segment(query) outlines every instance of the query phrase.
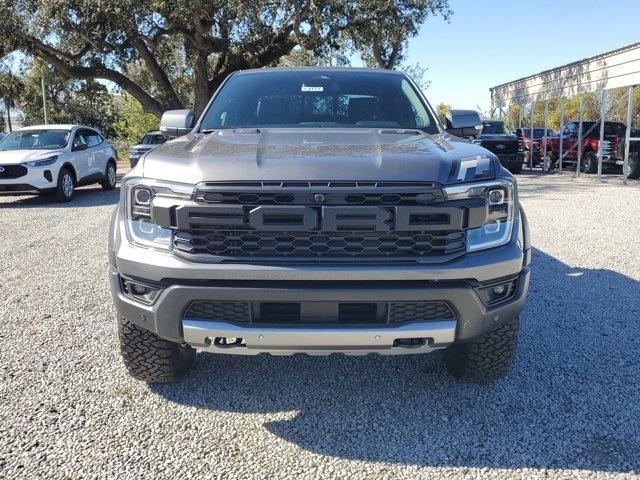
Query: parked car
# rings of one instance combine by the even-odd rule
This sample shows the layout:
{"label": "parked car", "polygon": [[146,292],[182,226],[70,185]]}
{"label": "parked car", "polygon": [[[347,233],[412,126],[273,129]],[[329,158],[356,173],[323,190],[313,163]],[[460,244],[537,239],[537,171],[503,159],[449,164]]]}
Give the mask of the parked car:
{"label": "parked car", "polygon": [[65,202],[72,200],[76,187],[99,182],[106,191],[116,187],[116,158],[115,151],[98,130],[80,125],[38,125],[15,130],[0,141],[0,193],[13,195],[30,194],[54,195],[58,201]]}
{"label": "parked car", "polygon": [[[603,167],[621,167],[623,163],[625,148],[626,125],[618,122],[604,121]],[[583,122],[582,132],[583,136],[581,143],[582,147],[581,170],[591,174],[598,172],[598,158],[600,130],[601,122]],[[563,164],[577,164],[578,152],[578,138],[579,122],[569,122],[563,129]],[[638,154],[640,147],[639,142],[632,142],[628,174],[630,178],[637,178],[640,173],[640,165],[638,165]],[[551,169],[556,167],[559,157],[559,138],[553,138],[548,140],[547,149],[552,162]]]}
{"label": "parked car", "polygon": [[502,165],[513,173],[521,173],[523,161],[523,152],[522,145],[517,136],[509,132],[502,121],[497,121],[491,120],[482,122],[482,132],[474,142],[478,144],[497,155]]}
{"label": "parked car", "polygon": [[515,352],[519,315],[527,295],[531,250],[527,222],[518,200],[516,181],[495,154],[460,137],[480,134],[478,112],[449,111],[446,133],[421,91],[405,73],[388,70],[303,68],[245,70],[228,76],[198,121],[188,109],[164,113],[160,129],[166,137],[187,136],[164,143],[142,157],[142,168],[133,169],[123,180],[123,193],[113,220],[108,253],[111,291],[119,317],[119,339],[124,362],[131,375],[146,382],[172,381],[187,373],[198,350],[221,354],[418,354],[443,349],[446,367],[454,376],[481,382],[505,376]]}
{"label": "parked car", "polygon": [[135,167],[143,154],[151,150],[157,146],[163,144],[166,140],[160,131],[148,131],[138,143],[131,146],[129,156],[131,168]]}
{"label": "parked car", "polygon": [[[543,155],[545,139],[545,128],[533,128],[533,140],[531,137],[531,128],[519,128],[514,132],[522,141],[524,149],[524,164],[527,165],[539,166]],[[556,132],[550,129],[547,129],[547,138],[554,138],[558,136]],[[530,162],[530,158],[533,153],[533,162]]]}

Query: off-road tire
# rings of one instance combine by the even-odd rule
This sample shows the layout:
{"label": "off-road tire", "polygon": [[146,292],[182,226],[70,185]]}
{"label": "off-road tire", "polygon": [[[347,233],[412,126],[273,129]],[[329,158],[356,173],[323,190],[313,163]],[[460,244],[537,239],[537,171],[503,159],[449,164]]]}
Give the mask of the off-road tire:
{"label": "off-road tire", "polygon": [[59,171],[58,176],[57,185],[54,192],[54,197],[57,202],[68,202],[72,200],[75,192],[75,179],[71,171],[67,168],[64,167]]}
{"label": "off-road tire", "polygon": [[514,174],[521,174],[523,169],[523,166],[521,165],[517,166],[514,166],[509,168],[509,171]]}
{"label": "off-road tire", "polygon": [[116,165],[113,161],[109,161],[106,167],[104,179],[100,183],[104,191],[109,191],[115,188],[117,182],[116,171]]}
{"label": "off-road tire", "polygon": [[640,178],[640,154],[635,153],[630,155],[627,174],[627,178],[632,179],[636,179]]}
{"label": "off-road tire", "polygon": [[196,351],[188,345],[183,345],[166,340],[142,328],[118,315],[119,339],[122,357],[125,365],[130,375],[137,379],[149,383],[177,381],[188,372],[192,365],[195,357]]}
{"label": "off-road tire", "polygon": [[593,152],[588,152],[584,157],[582,162],[584,171],[584,173],[593,174],[597,173],[598,165],[598,156]]}
{"label": "off-road tire", "polygon": [[444,360],[446,368],[451,375],[458,379],[471,381],[479,383],[487,383],[505,377],[508,372],[516,352],[519,323],[518,316],[495,330],[488,332],[473,340],[448,347],[444,352]]}

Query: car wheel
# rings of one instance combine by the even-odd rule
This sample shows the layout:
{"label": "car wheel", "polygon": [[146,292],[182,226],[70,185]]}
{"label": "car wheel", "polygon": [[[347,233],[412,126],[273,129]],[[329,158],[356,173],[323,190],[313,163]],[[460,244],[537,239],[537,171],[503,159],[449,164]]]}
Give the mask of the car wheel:
{"label": "car wheel", "polygon": [[75,181],[73,176],[70,170],[66,168],[62,168],[59,173],[58,176],[57,186],[55,192],[55,199],[60,202],[67,202],[71,201],[74,195],[75,191]]}
{"label": "car wheel", "polygon": [[116,171],[116,167],[113,162],[109,162],[107,165],[104,179],[101,181],[101,185],[104,190],[112,190],[115,188],[117,180]]}
{"label": "car wheel", "polygon": [[190,346],[168,341],[120,316],[118,320],[120,349],[124,363],[130,375],[137,379],[148,383],[163,382],[169,382],[177,380],[186,374],[194,362],[196,351]]}
{"label": "car wheel", "polygon": [[589,152],[584,156],[583,163],[584,169],[584,173],[591,174],[597,173],[598,163],[598,158],[595,152]]}
{"label": "car wheel", "polygon": [[552,159],[550,154],[547,155],[547,156],[543,158],[542,162],[541,167],[543,171],[548,173],[549,172],[555,168],[555,163]]}
{"label": "car wheel", "polygon": [[519,166],[514,166],[509,168],[509,171],[514,174],[518,174],[522,173],[523,168],[522,165],[517,165]]}
{"label": "car wheel", "polygon": [[636,179],[640,178],[640,157],[638,153],[635,153],[630,156],[627,167],[627,178],[632,179]]}
{"label": "car wheel", "polygon": [[497,329],[486,333],[470,341],[450,346],[444,351],[444,359],[446,368],[451,375],[458,379],[482,383],[493,381],[505,377],[515,356],[519,326],[519,319],[516,317]]}

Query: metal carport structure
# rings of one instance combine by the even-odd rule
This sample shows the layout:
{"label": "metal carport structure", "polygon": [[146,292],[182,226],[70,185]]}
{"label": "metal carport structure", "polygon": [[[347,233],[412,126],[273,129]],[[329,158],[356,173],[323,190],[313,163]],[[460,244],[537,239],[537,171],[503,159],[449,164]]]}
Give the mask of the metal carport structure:
{"label": "metal carport structure", "polygon": [[[604,123],[606,115],[605,104],[605,92],[614,88],[628,87],[627,98],[627,124],[623,172],[624,183],[626,184],[631,141],[640,141],[640,138],[634,138],[630,136],[631,129],[633,90],[635,86],[640,85],[640,42],[614,50],[510,82],[491,88],[491,112],[515,104],[523,105],[532,104],[531,123],[531,135],[533,140],[533,108],[536,102],[545,101],[544,125],[546,138],[547,132],[548,100],[555,99],[580,95],[579,128],[577,147],[578,153],[576,175],[580,173],[581,150],[583,133],[582,129],[583,115],[583,94],[601,91],[600,138],[598,156],[598,179],[601,180],[602,168],[602,148],[604,136]],[[560,170],[562,167],[562,135],[564,105],[561,101],[560,114]],[[544,152],[545,157],[547,143],[545,141]]]}

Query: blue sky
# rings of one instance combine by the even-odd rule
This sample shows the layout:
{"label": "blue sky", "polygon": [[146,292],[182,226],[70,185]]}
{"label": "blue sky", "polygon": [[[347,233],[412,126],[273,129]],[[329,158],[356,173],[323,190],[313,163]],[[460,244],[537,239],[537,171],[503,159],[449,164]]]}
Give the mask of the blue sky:
{"label": "blue sky", "polygon": [[485,111],[490,105],[489,88],[528,75],[640,41],[640,0],[597,1],[593,0],[448,0],[454,12],[449,24],[440,18],[429,18],[423,26],[419,35],[409,41],[408,63],[419,63],[428,68],[426,77],[432,82],[426,93],[432,106],[444,101],[456,108],[475,108],[478,104]]}

